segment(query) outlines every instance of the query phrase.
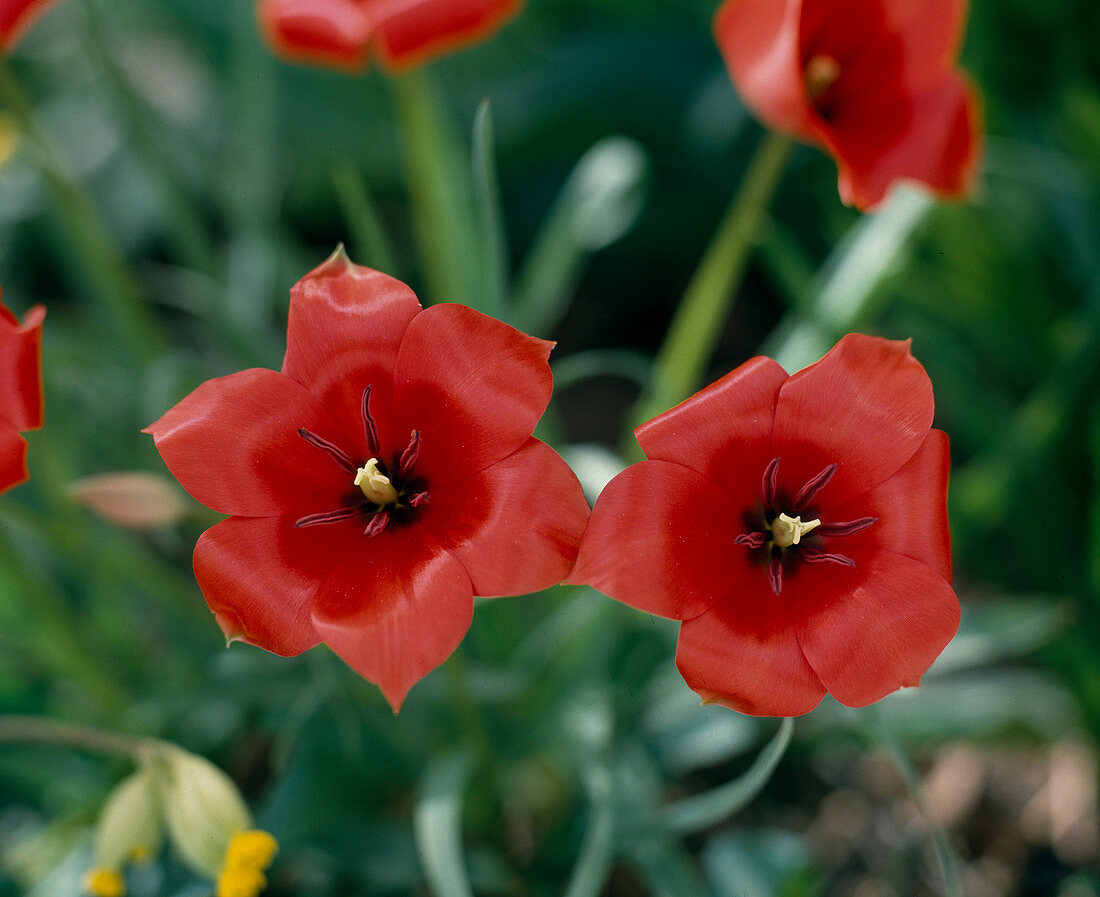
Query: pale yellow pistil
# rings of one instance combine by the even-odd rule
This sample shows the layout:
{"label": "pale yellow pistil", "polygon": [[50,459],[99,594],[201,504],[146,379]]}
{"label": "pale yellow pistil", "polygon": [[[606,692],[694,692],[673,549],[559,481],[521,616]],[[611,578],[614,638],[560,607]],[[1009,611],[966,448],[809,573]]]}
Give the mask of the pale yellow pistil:
{"label": "pale yellow pistil", "polygon": [[799,544],[801,538],[822,524],[819,518],[803,522],[799,516],[791,517],[781,512],[771,525],[774,545],[783,548]]}
{"label": "pale yellow pistil", "polygon": [[359,487],[367,499],[380,506],[392,505],[398,503],[399,495],[392,485],[390,479],[379,471],[377,458],[370,458],[364,467],[358,469],[353,483]]}
{"label": "pale yellow pistil", "polygon": [[818,99],[835,83],[840,74],[840,65],[835,58],[825,55],[816,55],[808,61],[804,71],[804,76],[807,92],[812,102]]}

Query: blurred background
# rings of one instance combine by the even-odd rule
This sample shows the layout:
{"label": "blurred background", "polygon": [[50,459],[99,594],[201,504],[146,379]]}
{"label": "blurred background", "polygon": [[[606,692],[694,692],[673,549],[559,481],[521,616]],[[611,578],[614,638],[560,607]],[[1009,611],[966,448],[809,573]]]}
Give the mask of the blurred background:
{"label": "blurred background", "polygon": [[[281,844],[267,894],[312,897],[348,895],[695,897],[903,897],[944,894],[1079,897],[1099,894],[1096,744],[1100,723],[1100,7],[1092,0],[974,0],[962,62],[983,94],[988,140],[977,193],[956,206],[902,191],[874,218],[839,203],[833,162],[811,147],[793,153],[707,380],[764,351],[796,370],[850,329],[908,339],[935,383],[938,425],[952,436],[954,470],[950,507],[963,629],[916,690],[855,712],[830,701],[800,721],[773,775],[777,723],[700,705],[672,665],[676,628],[579,587],[480,604],[457,656],[413,689],[400,716],[324,647],[288,660],[239,644],[227,650],[189,569],[195,538],[218,518],[176,489],[142,429],[206,378],[282,362],[289,286],[344,242],[352,258],[405,279],[424,300],[485,304],[476,274],[441,284],[423,260],[435,250],[418,230],[407,138],[420,108],[460,203],[490,135],[499,182],[513,323],[556,342],[556,398],[539,432],[565,454],[593,495],[616,470],[634,407],[672,313],[763,132],[739,103],[709,32],[715,0],[535,0],[494,39],[397,81],[375,70],[358,77],[280,63],[260,42],[250,3],[207,0],[64,0],[39,22],[0,69],[0,286],[15,312],[45,303],[46,428],[29,436],[32,481],[0,499],[0,712],[35,714],[172,740],[222,765]],[[70,749],[0,744],[0,896],[79,894],[98,810],[128,763]],[[209,894],[169,855],[129,876],[134,896]],[[139,471],[137,500],[90,476]],[[763,787],[747,808],[724,784]]]}

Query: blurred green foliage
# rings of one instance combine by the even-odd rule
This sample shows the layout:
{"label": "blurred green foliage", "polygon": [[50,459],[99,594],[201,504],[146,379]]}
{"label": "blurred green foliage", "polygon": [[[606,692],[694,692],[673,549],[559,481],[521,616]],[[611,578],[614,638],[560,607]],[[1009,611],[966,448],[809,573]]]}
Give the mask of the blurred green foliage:
{"label": "blurred green foliage", "polygon": [[[182,525],[139,534],[116,529],[73,501],[65,485],[88,473],[164,469],[142,428],[205,378],[281,362],[288,287],[344,240],[353,258],[392,269],[428,301],[513,302],[514,321],[555,339],[559,391],[543,427],[594,491],[616,468],[615,449],[676,304],[761,134],[731,88],[708,32],[714,3],[700,0],[535,0],[493,42],[441,62],[397,90],[377,71],[358,78],[281,64],[259,42],[249,4],[196,0],[67,1],[42,20],[2,69],[2,125],[20,134],[16,154],[0,166],[0,283],[12,308],[46,303],[47,428],[30,436],[32,482],[0,500],[0,711],[50,715],[173,740],[224,765],[283,844],[269,893],[304,895],[797,895],[854,893],[806,837],[838,762],[883,746],[882,731],[926,762],[951,742],[1033,748],[1100,735],[1100,55],[1100,11],[1091,0],[976,0],[963,59],[983,93],[989,134],[981,186],[969,203],[947,207],[905,195],[874,220],[839,205],[832,163],[810,147],[796,150],[709,372],[716,377],[766,346],[788,364],[805,364],[849,328],[909,339],[936,384],[937,424],[951,435],[955,465],[951,510],[964,629],[917,693],[890,697],[871,715],[828,703],[796,727],[794,745],[753,807],[728,821],[739,801],[695,826],[669,824],[697,794],[716,802],[775,734],[775,724],[701,706],[671,666],[675,628],[576,587],[480,605],[458,655],[416,688],[396,720],[375,691],[322,648],[290,660],[238,645],[227,652],[190,572],[190,548],[215,516],[194,504]],[[0,894],[72,895],[87,864],[92,821],[126,764],[44,747],[0,745]],[[476,245],[446,262],[423,241],[423,199],[405,188],[409,90],[443,110],[435,137],[449,152],[435,176],[482,217]],[[889,894],[937,893],[939,873],[922,828],[897,844]],[[1096,881],[1055,856],[1053,871],[1021,866],[1003,894],[1096,894]],[[131,876],[133,895],[205,893],[170,859]],[[983,857],[958,834],[951,847],[963,883]]]}

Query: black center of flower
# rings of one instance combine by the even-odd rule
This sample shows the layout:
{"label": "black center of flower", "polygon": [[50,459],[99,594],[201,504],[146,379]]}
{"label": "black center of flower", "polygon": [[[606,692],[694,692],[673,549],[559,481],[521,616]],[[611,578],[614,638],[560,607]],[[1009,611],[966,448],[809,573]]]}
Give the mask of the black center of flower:
{"label": "black center of flower", "polygon": [[371,387],[367,386],[362,396],[361,413],[369,457],[360,466],[337,445],[304,428],[297,430],[300,436],[330,457],[349,477],[352,485],[342,506],[330,511],[307,515],[297,520],[293,526],[298,528],[339,522],[359,518],[364,524],[364,536],[375,537],[392,524],[408,522],[419,508],[428,503],[429,497],[426,480],[416,474],[415,467],[420,454],[421,440],[419,431],[413,430],[408,444],[404,450],[387,461],[381,457],[381,445],[375,420],[370,410]]}
{"label": "black center of flower", "polygon": [[769,461],[762,478],[760,506],[745,513],[746,531],[734,539],[735,543],[748,549],[766,569],[771,588],[777,596],[781,594],[785,575],[790,575],[802,563],[830,563],[853,567],[855,563],[849,556],[825,550],[830,538],[854,534],[874,524],[878,518],[866,517],[844,522],[831,522],[820,518],[813,500],[836,473],[837,465],[832,463],[807,481],[793,496],[778,484],[779,457]]}

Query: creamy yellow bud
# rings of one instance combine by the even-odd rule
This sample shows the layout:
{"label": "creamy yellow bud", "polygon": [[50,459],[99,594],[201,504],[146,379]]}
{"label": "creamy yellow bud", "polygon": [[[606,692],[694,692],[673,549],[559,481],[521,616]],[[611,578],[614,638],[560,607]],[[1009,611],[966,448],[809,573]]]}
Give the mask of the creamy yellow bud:
{"label": "creamy yellow bud", "polygon": [[151,857],[159,851],[163,839],[161,814],[154,768],[145,765],[117,785],[108,796],[101,812],[96,831],[94,857],[97,868],[117,869],[139,856]]}
{"label": "creamy yellow bud", "polygon": [[121,874],[116,870],[105,868],[95,868],[88,872],[84,880],[84,890],[95,897],[125,897],[125,885]]}
{"label": "creamy yellow bud", "polygon": [[393,487],[389,478],[382,474],[378,469],[378,462],[376,458],[370,458],[364,467],[358,469],[353,484],[359,487],[367,499],[381,506],[396,504],[399,497],[397,492]]}
{"label": "creamy yellow bud", "polygon": [[820,518],[803,522],[799,516],[791,517],[782,512],[772,523],[771,528],[775,545],[781,548],[799,544],[802,537],[810,532],[821,524]]}
{"label": "creamy yellow bud", "polygon": [[242,868],[227,868],[218,877],[216,885],[216,897],[256,897],[266,885],[266,878],[260,871],[252,868],[246,867]]}
{"label": "creamy yellow bud", "polygon": [[235,833],[227,849],[222,870],[248,868],[263,871],[270,865],[278,849],[277,841],[271,834],[260,829]]}
{"label": "creamy yellow bud", "polygon": [[161,755],[165,762],[161,790],[165,819],[171,840],[182,859],[197,872],[213,879],[222,869],[223,859],[234,836],[253,827],[251,815],[235,784],[224,772],[204,758],[177,748],[163,750]]}

